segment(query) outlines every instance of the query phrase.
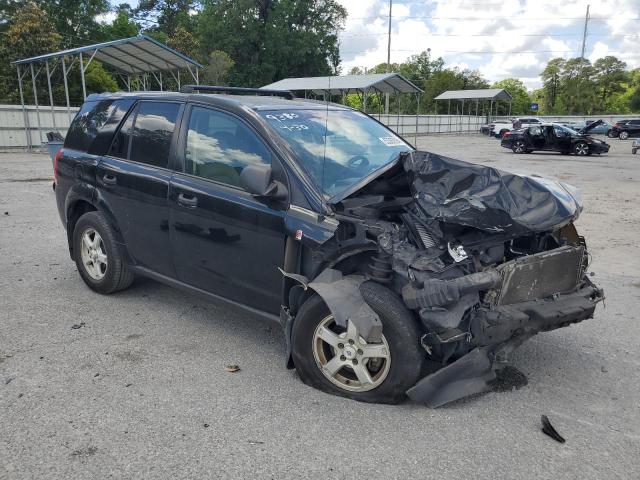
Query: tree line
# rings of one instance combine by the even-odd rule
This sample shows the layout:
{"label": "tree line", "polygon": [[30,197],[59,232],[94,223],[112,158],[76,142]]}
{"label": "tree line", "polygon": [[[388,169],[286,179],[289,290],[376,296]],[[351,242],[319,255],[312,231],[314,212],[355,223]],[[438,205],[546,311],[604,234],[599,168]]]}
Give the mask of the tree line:
{"label": "tree line", "polygon": [[[123,3],[113,12],[107,0],[0,0],[0,103],[19,103],[16,69],[9,64],[13,60],[145,33],[203,64],[200,83],[259,87],[283,78],[341,74],[383,73],[389,71],[386,62],[367,69],[354,68],[345,73],[341,67],[338,33],[343,29],[347,11],[334,0],[141,0],[135,8]],[[446,90],[505,88],[512,96],[511,115],[531,114],[531,103],[539,103],[539,114],[599,114],[640,112],[640,69],[629,70],[624,62],[613,56],[607,56],[592,63],[585,59],[551,59],[540,74],[542,87],[530,92],[518,78],[508,78],[491,84],[478,71],[447,66],[441,57],[434,58],[429,49],[391,66],[390,71],[398,72],[425,91],[421,96],[407,95],[391,96],[390,113],[447,113],[448,105],[433,99]],[[86,85],[89,93],[125,89],[125,83],[109,68],[94,60],[86,72]],[[71,70],[69,84],[71,101],[75,106],[83,102],[78,66]],[[382,111],[384,97],[371,94],[367,99],[367,111]],[[57,104],[64,104],[63,80],[54,78],[54,99]],[[40,77],[38,88],[42,103],[47,104],[46,78]],[[363,96],[349,95],[345,100],[352,106],[362,108]],[[24,85],[27,102],[32,98],[30,76]],[[506,115],[510,112],[506,103],[500,102],[497,114]],[[105,23],[98,20],[110,11],[114,19]]]}

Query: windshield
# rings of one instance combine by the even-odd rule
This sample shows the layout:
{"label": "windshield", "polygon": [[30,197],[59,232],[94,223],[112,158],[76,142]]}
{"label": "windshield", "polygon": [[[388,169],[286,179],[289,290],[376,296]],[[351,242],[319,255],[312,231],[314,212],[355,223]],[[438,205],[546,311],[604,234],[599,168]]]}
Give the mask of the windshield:
{"label": "windshield", "polygon": [[261,115],[291,147],[303,167],[326,198],[331,198],[392,161],[402,152],[412,150],[411,146],[385,127],[360,112],[348,110],[317,110],[259,111]]}

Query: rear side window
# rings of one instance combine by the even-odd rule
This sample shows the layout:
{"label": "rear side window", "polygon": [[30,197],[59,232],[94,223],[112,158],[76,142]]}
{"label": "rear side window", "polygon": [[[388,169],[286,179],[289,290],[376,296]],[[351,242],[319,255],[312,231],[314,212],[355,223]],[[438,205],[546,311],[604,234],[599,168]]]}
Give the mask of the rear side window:
{"label": "rear side window", "polygon": [[131,100],[125,99],[121,100],[105,99],[105,100],[85,102],[74,119],[67,133],[65,141],[65,148],[98,154],[103,154],[115,129],[131,104]]}
{"label": "rear side window", "polygon": [[131,138],[130,159],[134,161],[154,166],[166,168],[168,163],[171,140],[175,127],[180,105],[176,103],[148,102],[141,102],[138,109]]}
{"label": "rear side window", "polygon": [[114,138],[109,154],[112,156],[159,167],[166,168],[168,164],[171,141],[181,104],[162,102],[140,102],[127,118]]}

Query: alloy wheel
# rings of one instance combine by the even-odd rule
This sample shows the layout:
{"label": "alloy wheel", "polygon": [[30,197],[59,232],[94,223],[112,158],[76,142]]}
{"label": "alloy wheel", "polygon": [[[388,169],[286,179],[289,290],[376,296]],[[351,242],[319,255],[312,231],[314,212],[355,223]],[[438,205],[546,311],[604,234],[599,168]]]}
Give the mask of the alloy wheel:
{"label": "alloy wheel", "polygon": [[589,150],[588,145],[584,143],[577,143],[575,147],[575,154],[580,156],[584,156],[588,154]]}
{"label": "alloy wheel", "polygon": [[387,341],[382,334],[380,343],[367,343],[359,334],[353,322],[348,320],[346,330],[337,325],[332,315],[328,315],[320,322],[314,333],[312,343],[313,354],[316,364],[324,376],[332,383],[342,389],[353,392],[363,392],[372,390],[381,385],[389,373],[391,361],[390,351]]}
{"label": "alloy wheel", "polygon": [[519,154],[524,152],[525,148],[524,142],[520,141],[518,141],[514,143],[514,147],[513,148],[514,152]]}
{"label": "alloy wheel", "polygon": [[98,281],[103,279],[106,273],[107,267],[107,256],[103,240],[99,233],[94,228],[87,228],[83,233],[81,239],[81,258],[86,272],[92,279]]}
{"label": "alloy wheel", "polygon": [[629,135],[628,132],[624,131],[619,134],[619,138],[622,140],[626,140],[627,139]]}

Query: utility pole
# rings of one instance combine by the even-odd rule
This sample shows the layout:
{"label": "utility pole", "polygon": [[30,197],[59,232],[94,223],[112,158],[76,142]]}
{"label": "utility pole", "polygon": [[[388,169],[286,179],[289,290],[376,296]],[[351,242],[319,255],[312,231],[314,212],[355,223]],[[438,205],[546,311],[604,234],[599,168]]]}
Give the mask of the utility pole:
{"label": "utility pole", "polygon": [[589,16],[590,5],[587,5],[584,27],[582,44],[581,55],[581,59],[584,60],[586,42]]}
{"label": "utility pole", "polygon": [[[391,41],[392,15],[392,5],[393,1],[389,0],[389,6],[388,29],[388,40],[387,63],[387,73],[390,73],[390,63]],[[385,97],[385,114],[388,115],[389,113],[389,100],[390,94],[386,92]]]}

